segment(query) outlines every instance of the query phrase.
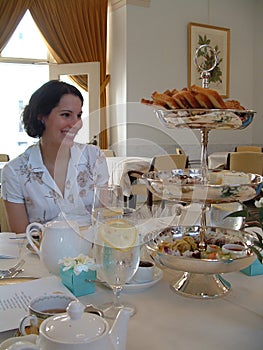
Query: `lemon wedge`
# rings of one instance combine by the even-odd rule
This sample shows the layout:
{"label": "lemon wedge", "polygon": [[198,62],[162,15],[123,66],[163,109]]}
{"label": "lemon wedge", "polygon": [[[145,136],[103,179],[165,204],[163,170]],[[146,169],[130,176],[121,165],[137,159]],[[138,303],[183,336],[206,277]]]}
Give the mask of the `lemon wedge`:
{"label": "lemon wedge", "polygon": [[135,246],[137,241],[138,234],[136,229],[134,225],[130,223],[123,219],[113,219],[101,225],[99,229],[99,233],[102,240],[104,242],[111,247],[117,249],[123,250],[127,250]]}

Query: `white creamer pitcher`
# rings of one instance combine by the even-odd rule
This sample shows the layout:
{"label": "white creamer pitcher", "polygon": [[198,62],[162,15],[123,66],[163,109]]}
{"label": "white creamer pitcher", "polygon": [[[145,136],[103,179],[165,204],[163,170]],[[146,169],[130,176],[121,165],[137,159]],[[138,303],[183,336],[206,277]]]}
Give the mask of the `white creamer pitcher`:
{"label": "white creamer pitcher", "polygon": [[[87,255],[90,248],[90,243],[81,236],[78,223],[74,221],[63,220],[61,221],[53,221],[49,222],[44,225],[37,223],[33,223],[29,224],[26,230],[26,235],[29,242],[32,247],[39,256],[41,260],[50,272],[56,275],[59,275],[59,267],[58,260],[67,257],[75,257],[82,253]],[[40,231],[42,238],[39,244],[32,236],[36,231]]]}

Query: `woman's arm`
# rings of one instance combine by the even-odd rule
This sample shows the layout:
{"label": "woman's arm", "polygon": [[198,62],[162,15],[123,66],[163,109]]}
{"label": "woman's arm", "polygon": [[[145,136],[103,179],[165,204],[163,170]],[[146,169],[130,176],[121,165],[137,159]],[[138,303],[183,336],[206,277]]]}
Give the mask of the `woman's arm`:
{"label": "woman's arm", "polygon": [[25,233],[26,229],[26,228],[29,223],[25,206],[24,204],[13,203],[8,201],[4,200],[7,216],[8,221],[11,232],[20,233]]}

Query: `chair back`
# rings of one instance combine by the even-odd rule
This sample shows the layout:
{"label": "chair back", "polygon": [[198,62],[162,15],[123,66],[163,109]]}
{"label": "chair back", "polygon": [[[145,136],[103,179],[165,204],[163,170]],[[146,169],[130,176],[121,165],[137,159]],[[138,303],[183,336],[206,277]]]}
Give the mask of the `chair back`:
{"label": "chair back", "polygon": [[252,146],[246,145],[239,145],[241,146],[236,146],[235,148],[235,152],[247,152],[245,151],[254,152],[263,152],[262,147],[258,146],[256,146],[250,145]]}
{"label": "chair back", "polygon": [[6,210],[4,204],[4,202],[2,198],[0,198],[0,232],[10,232],[10,229],[7,217]]}
{"label": "chair back", "polygon": [[178,169],[182,169],[186,168],[187,162],[187,155],[183,154],[168,154],[166,155],[161,155],[153,157],[150,168],[151,171],[170,170],[178,168]]}
{"label": "chair back", "polygon": [[247,152],[232,152],[228,154],[227,165],[228,170],[239,171],[249,173],[253,173],[261,175],[263,175],[263,153],[261,152],[251,152],[245,151]]}
{"label": "chair back", "polygon": [[8,154],[0,154],[0,162],[8,162],[10,159]]}
{"label": "chair back", "polygon": [[142,180],[142,176],[143,172],[136,170],[132,170],[128,172],[128,175],[131,183],[130,190],[130,196],[128,197],[124,196],[124,198],[125,202],[129,202],[128,206],[131,208],[136,208],[137,202],[137,197],[139,196],[143,198],[142,202],[141,203],[142,205],[145,201],[146,203],[148,192],[147,187],[145,181]]}
{"label": "chair back", "polygon": [[115,152],[113,150],[107,149],[101,149],[101,150],[105,155],[105,157],[115,157]]}

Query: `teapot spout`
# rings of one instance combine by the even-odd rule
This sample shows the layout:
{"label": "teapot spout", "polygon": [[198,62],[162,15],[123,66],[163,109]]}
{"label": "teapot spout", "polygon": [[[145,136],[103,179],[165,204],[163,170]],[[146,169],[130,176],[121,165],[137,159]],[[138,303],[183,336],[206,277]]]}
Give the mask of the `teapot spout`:
{"label": "teapot spout", "polygon": [[115,320],[109,333],[113,346],[114,350],[125,350],[126,348],[126,342],[128,327],[128,322],[133,313],[132,309],[128,307],[126,307],[119,311],[119,312]]}

